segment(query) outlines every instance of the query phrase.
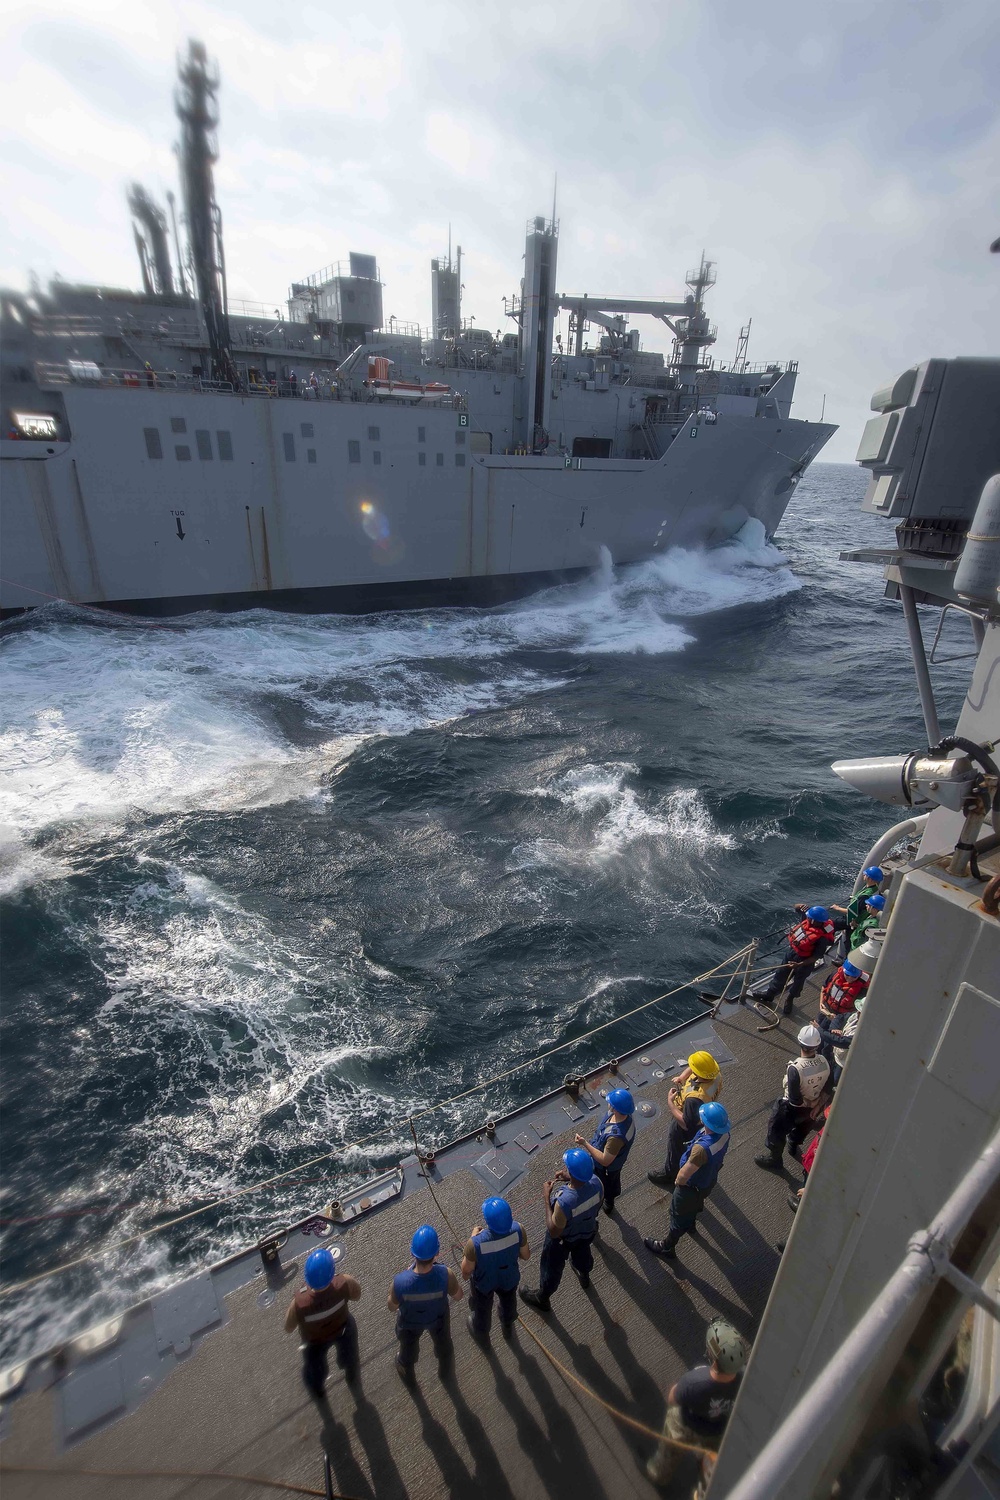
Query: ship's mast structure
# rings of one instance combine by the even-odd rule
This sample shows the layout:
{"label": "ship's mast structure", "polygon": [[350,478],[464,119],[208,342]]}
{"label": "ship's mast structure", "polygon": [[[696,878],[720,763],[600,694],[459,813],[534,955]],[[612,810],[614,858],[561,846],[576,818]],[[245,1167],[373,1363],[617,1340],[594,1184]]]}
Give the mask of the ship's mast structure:
{"label": "ship's mast structure", "polygon": [[218,69],[210,70],[203,44],[191,40],[187,60],[179,63],[179,85],[175,98],[181,129],[179,148],[182,183],[195,284],[207,332],[214,379],[238,387],[239,379],[231,349],[220,210],[215,199],[213,167],[219,153],[214,135],[218,122],[216,94],[219,84]]}
{"label": "ship's mast structure", "polygon": [[140,184],[132,183],[127,192],[127,202],[133,218],[133,227],[142,275],[144,289],[147,294],[173,295],[174,288],[167,230],[166,216]]}

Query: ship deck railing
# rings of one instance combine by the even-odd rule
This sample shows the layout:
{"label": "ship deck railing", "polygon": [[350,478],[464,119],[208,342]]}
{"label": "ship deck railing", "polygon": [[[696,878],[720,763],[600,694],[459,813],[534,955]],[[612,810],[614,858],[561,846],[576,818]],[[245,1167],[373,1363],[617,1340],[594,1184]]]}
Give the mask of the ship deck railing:
{"label": "ship deck railing", "polygon": [[293,399],[312,402],[333,400],[342,402],[404,406],[442,406],[464,411],[467,401],[462,392],[431,392],[419,404],[409,397],[378,394],[344,383],[340,385],[326,384],[314,387],[299,379],[295,387],[287,380],[278,381],[274,385],[258,382],[235,386],[232,382],[215,380],[183,372],[100,367],[99,374],[93,377],[75,374],[68,365],[40,362],[35,364],[35,377],[40,389],[64,386],[145,390],[166,394],[189,393],[234,395],[242,398]]}

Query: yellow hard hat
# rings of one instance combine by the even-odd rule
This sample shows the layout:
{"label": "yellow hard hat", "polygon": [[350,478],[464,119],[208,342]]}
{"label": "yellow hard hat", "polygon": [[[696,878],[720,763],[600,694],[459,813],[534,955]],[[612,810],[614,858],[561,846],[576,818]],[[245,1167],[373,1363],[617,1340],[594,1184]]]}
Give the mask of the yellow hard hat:
{"label": "yellow hard hat", "polygon": [[688,1058],[688,1065],[697,1077],[707,1080],[712,1080],[719,1076],[720,1069],[718,1064],[708,1051],[697,1051]]}

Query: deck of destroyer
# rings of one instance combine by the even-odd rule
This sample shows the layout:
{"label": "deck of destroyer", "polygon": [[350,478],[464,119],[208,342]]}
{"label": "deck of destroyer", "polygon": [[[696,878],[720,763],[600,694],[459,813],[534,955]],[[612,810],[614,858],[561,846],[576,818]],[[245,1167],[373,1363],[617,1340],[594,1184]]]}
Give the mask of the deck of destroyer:
{"label": "deck of destroyer", "polygon": [[[299,1382],[297,1340],[283,1332],[283,1311],[301,1277],[302,1252],[325,1241],[293,1237],[282,1252],[284,1282],[270,1296],[263,1272],[252,1278],[245,1256],[179,1288],[175,1328],[169,1293],[129,1314],[117,1343],[87,1358],[71,1355],[61,1370],[39,1361],[8,1407],[0,1456],[10,1500],[73,1494],[81,1500],[115,1495],[225,1497],[270,1493],[221,1473],[266,1477],[323,1490],[322,1448],[329,1453],[337,1492],[357,1500],[435,1500],[442,1496],[535,1497],[653,1495],[642,1468],[653,1444],[627,1429],[564,1378],[521,1327],[507,1346],[495,1327],[491,1351],[484,1354],[465,1331],[466,1302],[453,1307],[455,1378],[442,1386],[429,1345],[422,1349],[415,1390],[404,1389],[394,1370],[393,1316],[384,1305],[391,1277],[406,1264],[409,1240],[418,1223],[435,1222],[446,1250],[453,1236],[426,1187],[420,1184],[342,1229],[343,1267],[361,1281],[365,1296],[357,1307],[362,1361],[361,1388],[351,1393],[335,1370],[328,1387],[331,1416],[325,1427]],[[645,1179],[647,1169],[661,1165],[666,1128],[664,1067],[707,1040],[708,1021],[702,1016],[622,1061],[623,1072],[652,1111],[641,1117],[615,1218],[601,1217],[591,1290],[584,1293],[568,1269],[548,1318],[522,1307],[523,1317],[554,1355],[608,1402],[655,1428],[663,1419],[663,1391],[702,1355],[705,1325],[720,1314],[752,1338],[765,1305],[790,1217],[785,1200],[792,1175],[762,1173],[752,1162],[801,1018],[816,1012],[812,983],[794,1017],[762,1034],[754,1011],[726,1006],[714,1024],[716,1052],[724,1062],[724,1099],[733,1123],[733,1141],[722,1176],[700,1221],[701,1234],[682,1242],[677,1260],[668,1266],[643,1249],[642,1238],[665,1229],[667,1199]],[[534,1252],[523,1282],[536,1285],[544,1225],[540,1190],[577,1128],[590,1132],[606,1081],[591,1075],[594,1107],[562,1131],[552,1118],[569,1100],[551,1100],[529,1154],[501,1124],[502,1156],[524,1164],[523,1172],[499,1186],[528,1230]],[[442,1159],[433,1191],[461,1241],[478,1218],[481,1201],[490,1191],[480,1159],[492,1149],[487,1140],[466,1142],[480,1169]],[[80,1470],[132,1473],[132,1478],[81,1477]],[[207,1477],[138,1478],[165,1469]],[[513,1121],[522,1134],[528,1114]]]}

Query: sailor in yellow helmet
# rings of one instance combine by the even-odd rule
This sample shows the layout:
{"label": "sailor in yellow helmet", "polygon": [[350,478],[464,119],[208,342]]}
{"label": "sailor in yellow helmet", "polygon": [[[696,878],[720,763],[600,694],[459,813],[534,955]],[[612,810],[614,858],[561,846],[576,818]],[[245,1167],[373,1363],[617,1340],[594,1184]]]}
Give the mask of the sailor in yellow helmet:
{"label": "sailor in yellow helmet", "polygon": [[701,1105],[718,1100],[721,1093],[721,1071],[718,1063],[709,1052],[702,1050],[693,1053],[688,1059],[687,1067],[672,1079],[667,1103],[672,1119],[667,1139],[666,1159],[662,1171],[650,1171],[647,1178],[657,1186],[672,1189],[685,1147],[700,1129],[699,1110]]}

